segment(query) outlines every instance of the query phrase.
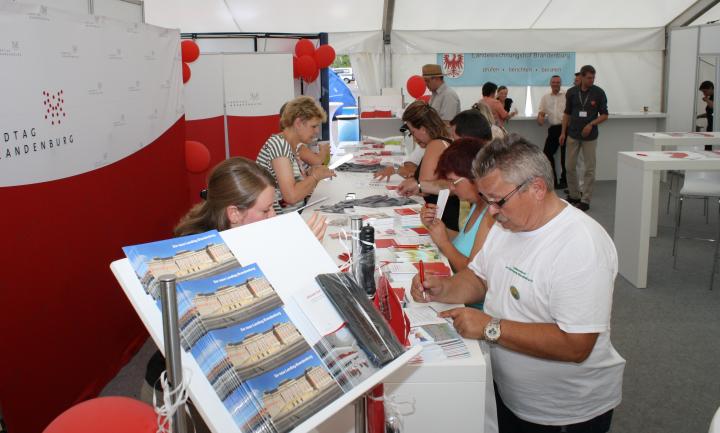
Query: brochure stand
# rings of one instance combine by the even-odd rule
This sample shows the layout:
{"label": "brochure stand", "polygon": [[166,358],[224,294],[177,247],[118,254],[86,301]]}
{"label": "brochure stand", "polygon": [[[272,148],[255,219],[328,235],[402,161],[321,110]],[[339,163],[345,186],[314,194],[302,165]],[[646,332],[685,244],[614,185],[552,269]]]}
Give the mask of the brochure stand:
{"label": "brochure stand", "polygon": [[[260,270],[283,303],[282,309],[315,352],[308,351],[306,357],[321,358],[318,351],[328,334],[317,321],[332,325],[325,308],[329,303],[315,281],[315,275],[336,272],[337,267],[297,213],[293,213],[219,233],[208,233],[205,238],[220,238],[228,247],[243,272],[254,265]],[[232,413],[217,392],[217,383],[211,384],[207,377],[207,368],[196,361],[213,357],[212,350],[202,349],[201,358],[186,349],[180,351],[180,361],[184,369],[190,375],[188,389],[190,397],[209,428],[216,433],[259,431],[238,424],[237,413]],[[314,412],[292,427],[292,432],[307,432],[319,425],[344,407],[356,401],[361,401],[367,392],[417,355],[422,348],[414,347],[383,367],[370,370],[365,374],[349,379],[331,400],[313,408]],[[111,263],[112,271],[158,347],[165,353],[162,313],[155,300],[141,283],[136,269],[128,258]],[[179,252],[186,255],[198,244],[188,246],[178,241]],[[357,414],[362,410],[363,416],[356,417],[356,424],[365,423],[364,409],[356,406]],[[187,336],[187,323],[181,319],[180,329]],[[181,287],[188,282],[179,277],[177,282]],[[357,431],[364,431],[364,426],[359,426]],[[253,389],[255,395],[263,393]],[[178,298],[178,304],[186,302]]]}

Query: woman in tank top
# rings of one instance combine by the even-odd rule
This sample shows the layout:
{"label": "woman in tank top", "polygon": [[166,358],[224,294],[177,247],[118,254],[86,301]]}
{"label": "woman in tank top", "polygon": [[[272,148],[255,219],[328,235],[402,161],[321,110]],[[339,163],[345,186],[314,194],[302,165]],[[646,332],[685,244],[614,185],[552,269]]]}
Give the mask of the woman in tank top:
{"label": "woman in tank top", "polygon": [[[398,192],[403,195],[422,194],[426,202],[434,205],[437,201],[437,194],[440,189],[448,188],[448,182],[438,179],[435,173],[440,156],[449,147],[451,142],[446,125],[435,110],[422,100],[417,100],[409,105],[405,110],[402,119],[418,145],[426,150],[418,166],[414,176],[405,180],[400,184]],[[456,232],[459,230],[459,199],[455,196],[451,196],[447,203],[442,219],[447,228]]]}

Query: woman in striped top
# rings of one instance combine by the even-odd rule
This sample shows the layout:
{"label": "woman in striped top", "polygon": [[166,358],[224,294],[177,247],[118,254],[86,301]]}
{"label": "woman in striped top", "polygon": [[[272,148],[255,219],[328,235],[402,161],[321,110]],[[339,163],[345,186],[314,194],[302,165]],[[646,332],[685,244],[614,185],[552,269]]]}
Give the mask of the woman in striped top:
{"label": "woman in striped top", "polygon": [[278,134],[272,135],[262,147],[256,159],[258,164],[268,170],[276,181],[274,210],[279,214],[291,212],[303,206],[306,197],[310,195],[320,180],[334,176],[334,172],[323,165],[306,166],[300,159],[298,152],[302,145],[311,142],[318,134],[321,123],[325,121],[327,117],[324,111],[313,98],[301,96],[287,103],[282,113],[280,123],[282,131]]}

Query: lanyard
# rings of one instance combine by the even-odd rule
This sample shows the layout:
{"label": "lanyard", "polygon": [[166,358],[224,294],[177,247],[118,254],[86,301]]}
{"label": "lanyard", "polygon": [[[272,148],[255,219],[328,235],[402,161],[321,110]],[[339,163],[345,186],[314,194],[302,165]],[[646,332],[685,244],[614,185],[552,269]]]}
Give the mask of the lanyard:
{"label": "lanyard", "polygon": [[588,87],[587,94],[584,101],[583,100],[581,97],[582,90],[578,89],[578,98],[581,105],[581,110],[584,109],[585,105],[587,102],[589,98],[590,94],[589,95],[590,90]]}

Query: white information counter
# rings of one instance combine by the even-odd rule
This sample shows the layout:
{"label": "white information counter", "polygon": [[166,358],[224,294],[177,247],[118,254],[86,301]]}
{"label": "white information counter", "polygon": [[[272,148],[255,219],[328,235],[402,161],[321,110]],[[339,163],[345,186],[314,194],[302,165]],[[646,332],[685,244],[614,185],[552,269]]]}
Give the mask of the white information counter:
{"label": "white information counter", "polygon": [[[404,432],[431,432],[452,431],[457,433],[484,432],[489,433],[497,431],[493,387],[489,356],[485,343],[465,339],[471,356],[467,358],[406,365],[384,381],[386,395],[393,395],[401,401],[414,400],[414,411],[404,416]],[[308,202],[327,197],[325,201],[304,211],[303,216],[307,219],[315,207],[336,203],[344,199],[347,193],[354,193],[357,199],[377,194],[389,194],[383,183],[372,182],[372,175],[368,173],[339,173],[336,178],[325,180],[320,183]],[[350,406],[316,428],[321,433],[341,433],[354,431],[354,408]],[[339,229],[330,227],[322,244],[334,259],[345,250],[339,240],[330,238],[329,234]],[[434,308],[441,310],[452,307],[444,304],[434,304]],[[396,184],[402,180],[395,175],[390,182]],[[409,405],[403,405],[403,409],[409,409]],[[327,214],[330,220],[334,214]]]}
{"label": "white information counter", "polygon": [[[609,119],[600,125],[597,150],[596,175],[596,180],[615,180],[617,176],[617,152],[632,150],[633,136],[638,131],[657,131],[663,129],[665,114],[649,112],[648,113],[638,112],[636,113],[610,113]],[[548,127],[547,123],[543,126],[537,125],[536,116],[517,116],[506,123],[506,129],[510,132],[518,133],[533,143],[542,148],[545,142]],[[559,158],[559,152],[557,152],[557,158]]]}

